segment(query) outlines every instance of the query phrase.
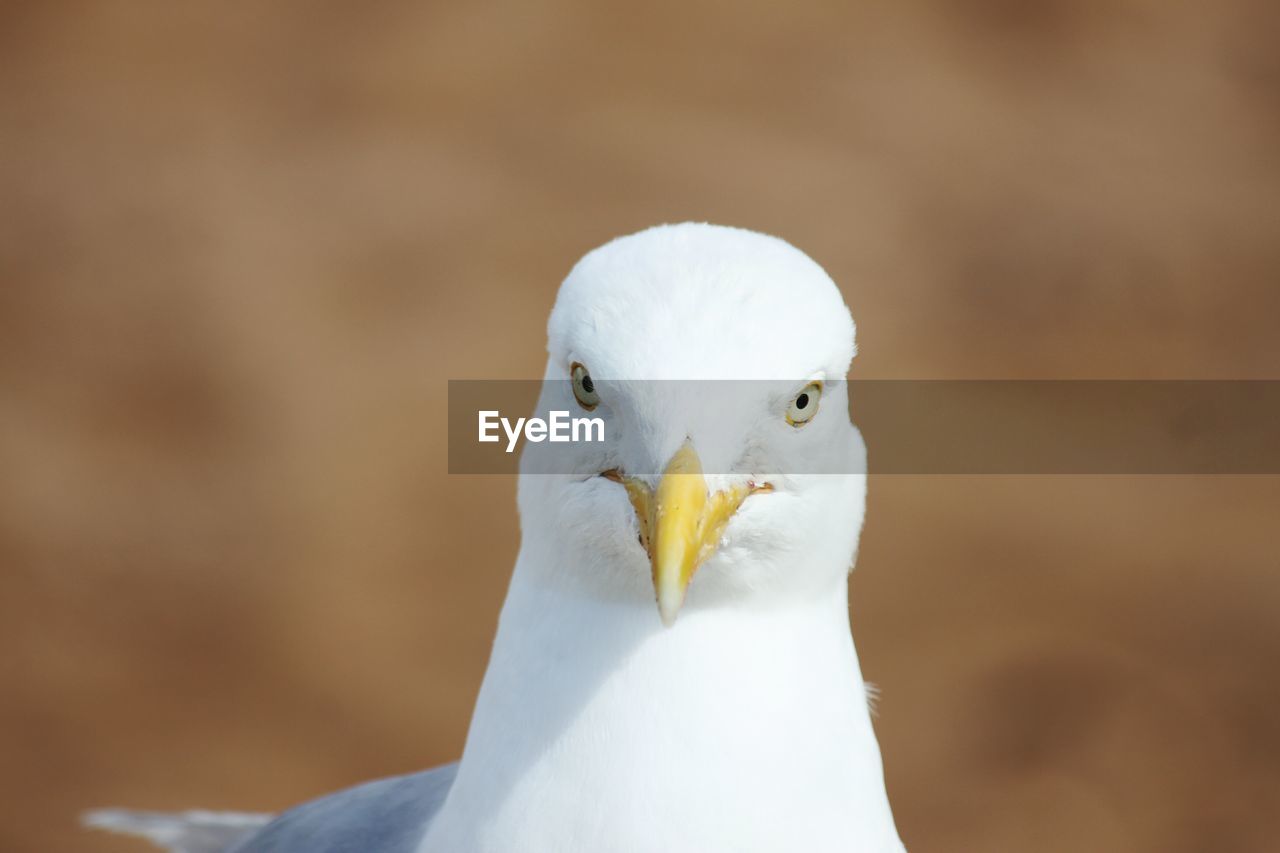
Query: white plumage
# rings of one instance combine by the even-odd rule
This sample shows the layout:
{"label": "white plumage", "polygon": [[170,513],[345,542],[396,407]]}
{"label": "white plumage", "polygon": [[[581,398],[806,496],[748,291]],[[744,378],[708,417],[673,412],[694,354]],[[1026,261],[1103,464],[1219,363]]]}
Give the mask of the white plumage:
{"label": "white plumage", "polygon": [[[854,324],[834,283],[811,259],[781,240],[738,229],[687,224],[656,228],[614,241],[587,255],[565,280],[552,313],[541,412],[575,406],[568,377],[574,363],[589,368],[609,438],[548,459],[526,451],[519,486],[522,544],[462,760],[441,771],[377,783],[304,806],[239,844],[240,853],[364,851],[451,853],[474,851],[669,853],[673,851],[902,851],[885,792],[879,751],[848,623],[846,584],[863,518],[866,451],[848,416],[843,379],[854,353]],[[706,547],[679,567],[669,517],[692,513],[666,491],[676,459],[700,464],[699,495],[738,495]],[[799,429],[771,389],[816,382],[826,389],[817,415]],[[712,401],[699,385],[649,382],[681,379],[764,380]],[[677,597],[664,603],[664,617],[680,617],[666,628],[653,603],[660,576]],[[656,502],[646,541],[643,500]],[[700,532],[710,509],[690,529]]]}

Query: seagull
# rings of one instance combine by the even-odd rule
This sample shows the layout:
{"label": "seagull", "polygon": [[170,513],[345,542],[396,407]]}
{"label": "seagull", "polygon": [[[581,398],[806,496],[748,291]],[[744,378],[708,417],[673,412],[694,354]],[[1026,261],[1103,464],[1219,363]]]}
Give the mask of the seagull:
{"label": "seagull", "polygon": [[881,757],[849,622],[847,580],[855,559],[865,508],[865,446],[849,415],[845,377],[855,353],[855,324],[837,287],[817,263],[781,239],[737,228],[688,223],[655,227],[608,243],[583,257],[564,280],[548,322],[548,358],[538,412],[571,411],[603,420],[601,440],[524,445],[518,482],[521,546],[460,762],[422,772],[363,784],[287,810],[280,815],[95,811],[85,817],[90,826],[141,836],[176,853],[652,853],[785,852],[904,853],[886,793]]}

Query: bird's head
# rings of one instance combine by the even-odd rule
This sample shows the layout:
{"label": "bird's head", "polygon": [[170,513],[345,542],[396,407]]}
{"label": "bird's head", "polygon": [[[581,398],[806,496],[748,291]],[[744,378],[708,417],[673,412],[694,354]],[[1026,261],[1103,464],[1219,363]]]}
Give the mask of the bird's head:
{"label": "bird's head", "polygon": [[537,583],[553,584],[573,594],[615,601],[657,601],[661,620],[671,626],[679,611],[736,606],[765,608],[830,589],[851,567],[865,506],[864,445],[848,414],[844,378],[854,353],[855,326],[837,288],[824,271],[803,253],[779,239],[744,230],[701,224],[656,227],[612,242],[587,254],[564,280],[549,322],[549,359],[538,407],[541,417],[558,410],[603,421],[603,440],[525,446],[519,494],[525,549],[537,553]]}

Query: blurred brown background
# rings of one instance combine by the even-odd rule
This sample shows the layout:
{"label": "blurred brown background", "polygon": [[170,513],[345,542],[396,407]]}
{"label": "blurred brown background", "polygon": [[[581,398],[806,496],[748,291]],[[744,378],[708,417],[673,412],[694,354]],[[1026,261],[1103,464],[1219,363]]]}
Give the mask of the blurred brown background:
{"label": "blurred brown background", "polygon": [[[1268,2],[892,2],[844,5],[349,2],[181,3],[3,2],[0,16],[0,851],[127,851],[138,847],[76,828],[78,810],[101,805],[275,809],[360,779],[416,769],[458,756],[517,543],[512,480],[445,475],[445,379],[540,376],[545,317],[560,278],[594,244],[657,222],[705,219],[778,233],[812,254],[842,285],[862,328],[854,377],[1280,377],[1280,7]],[[898,824],[911,851],[1272,851],[1280,834],[1280,477],[877,477],[853,588],[854,627],[867,675],[884,689],[878,722]]]}

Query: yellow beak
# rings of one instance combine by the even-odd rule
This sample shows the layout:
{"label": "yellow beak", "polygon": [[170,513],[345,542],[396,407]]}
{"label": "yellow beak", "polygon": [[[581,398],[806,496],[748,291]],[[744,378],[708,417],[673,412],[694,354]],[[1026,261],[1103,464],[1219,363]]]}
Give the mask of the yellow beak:
{"label": "yellow beak", "polygon": [[650,558],[654,588],[660,615],[665,626],[672,626],[684,601],[687,588],[697,570],[715,552],[727,523],[748,495],[755,491],[768,490],[767,486],[748,485],[710,494],[703,473],[700,458],[687,440],[668,462],[655,492],[642,481],[631,477],[620,478],[626,488],[639,522],[640,538]]}

